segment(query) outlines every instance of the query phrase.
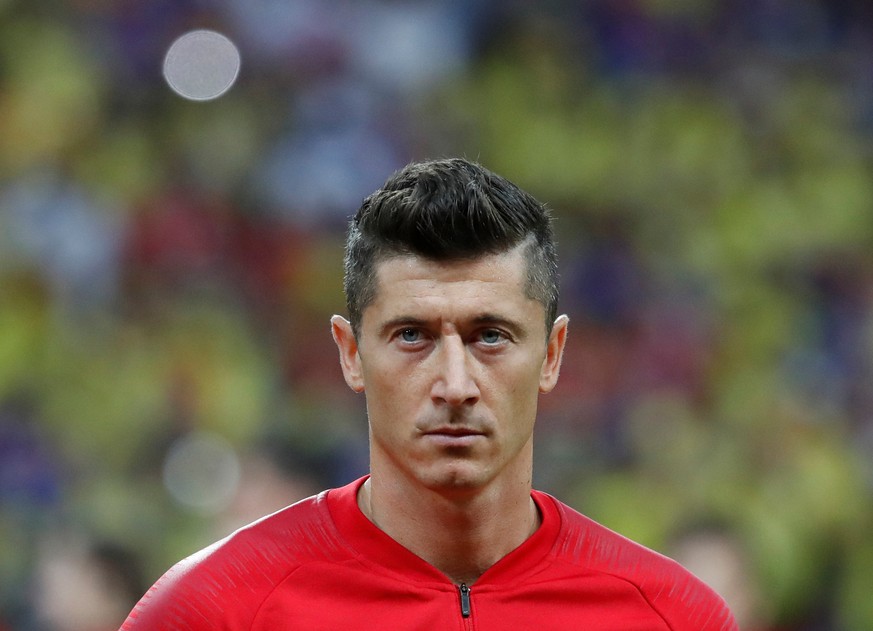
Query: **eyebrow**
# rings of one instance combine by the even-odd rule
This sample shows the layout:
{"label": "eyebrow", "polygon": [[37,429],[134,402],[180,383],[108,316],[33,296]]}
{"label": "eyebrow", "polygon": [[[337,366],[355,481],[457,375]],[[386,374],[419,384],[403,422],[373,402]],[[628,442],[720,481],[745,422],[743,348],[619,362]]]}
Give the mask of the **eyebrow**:
{"label": "eyebrow", "polygon": [[514,334],[519,334],[523,331],[523,327],[516,321],[505,317],[494,314],[485,313],[473,319],[473,323],[477,325],[493,325],[502,327],[511,330]]}
{"label": "eyebrow", "polygon": [[[490,325],[504,328],[508,330],[516,336],[521,336],[524,331],[524,327],[514,320],[494,314],[488,313],[485,313],[475,316],[471,321],[472,324],[477,326]],[[385,336],[390,330],[402,327],[415,327],[424,328],[430,326],[432,322],[418,317],[402,315],[384,322],[380,327],[380,333]]]}
{"label": "eyebrow", "polygon": [[393,329],[406,326],[413,327],[425,327],[429,323],[425,320],[411,316],[399,316],[382,323],[379,329],[381,335],[383,336]]}

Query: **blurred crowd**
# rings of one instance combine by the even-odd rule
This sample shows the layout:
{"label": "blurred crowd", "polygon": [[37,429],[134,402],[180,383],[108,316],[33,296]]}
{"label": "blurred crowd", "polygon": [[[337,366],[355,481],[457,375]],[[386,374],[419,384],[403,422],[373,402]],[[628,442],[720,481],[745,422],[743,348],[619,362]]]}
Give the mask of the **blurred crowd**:
{"label": "blurred crowd", "polygon": [[[263,514],[367,472],[366,420],[362,400],[345,387],[329,332],[329,315],[343,311],[341,264],[345,224],[364,196],[410,159],[462,155],[479,161],[539,196],[555,213],[562,259],[563,307],[572,325],[561,383],[541,404],[534,483],[603,523],[684,562],[725,596],[747,631],[865,631],[873,626],[873,265],[873,4],[859,0],[262,0],[0,0],[0,631],[99,631],[116,628],[137,598],[171,563]],[[212,102],[190,102],[169,89],[160,69],[169,45],[192,28],[222,32],[238,46],[243,66],[232,90]]]}

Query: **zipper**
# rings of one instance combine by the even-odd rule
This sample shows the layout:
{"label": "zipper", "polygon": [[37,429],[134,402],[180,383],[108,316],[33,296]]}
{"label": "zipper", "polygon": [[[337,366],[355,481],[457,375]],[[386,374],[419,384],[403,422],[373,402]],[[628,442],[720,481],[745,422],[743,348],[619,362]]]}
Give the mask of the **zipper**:
{"label": "zipper", "polygon": [[469,618],[471,614],[471,600],[470,598],[471,590],[464,582],[458,587],[460,595],[460,607],[462,618]]}

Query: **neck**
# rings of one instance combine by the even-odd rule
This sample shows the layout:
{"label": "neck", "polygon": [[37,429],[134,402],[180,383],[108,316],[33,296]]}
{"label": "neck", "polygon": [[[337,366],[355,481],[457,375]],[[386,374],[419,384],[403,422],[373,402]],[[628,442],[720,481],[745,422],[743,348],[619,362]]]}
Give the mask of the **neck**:
{"label": "neck", "polygon": [[536,531],[540,522],[540,515],[530,495],[529,477],[524,484],[485,489],[460,496],[447,494],[417,486],[410,488],[392,478],[389,484],[374,472],[361,488],[358,495],[358,505],[367,518],[403,546],[447,575],[453,582],[471,585],[490,567],[521,544]]}

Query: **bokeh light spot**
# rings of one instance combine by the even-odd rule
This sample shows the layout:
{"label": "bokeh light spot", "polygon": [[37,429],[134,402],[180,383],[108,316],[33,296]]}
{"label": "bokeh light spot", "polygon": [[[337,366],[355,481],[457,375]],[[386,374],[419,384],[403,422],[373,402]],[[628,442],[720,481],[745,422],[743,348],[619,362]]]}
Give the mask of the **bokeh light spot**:
{"label": "bokeh light spot", "polygon": [[233,447],[221,437],[211,432],[197,431],[177,439],[170,449],[164,462],[163,475],[164,483],[171,496],[180,504],[201,513],[213,514],[225,508],[236,493],[240,478],[241,469],[239,460]]}
{"label": "bokeh light spot", "polygon": [[187,33],[176,39],[170,47],[164,59],[163,70],[164,77],[172,90],[186,99],[198,101],[212,100],[225,94],[234,84],[238,76],[241,64],[241,58],[237,46],[227,37],[214,31],[206,30],[196,30]]}

